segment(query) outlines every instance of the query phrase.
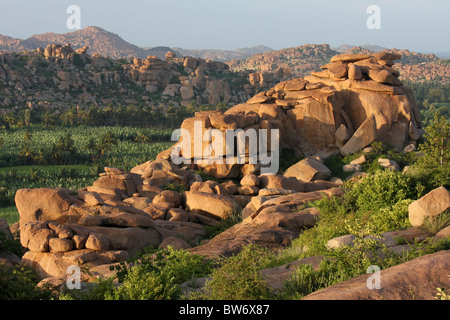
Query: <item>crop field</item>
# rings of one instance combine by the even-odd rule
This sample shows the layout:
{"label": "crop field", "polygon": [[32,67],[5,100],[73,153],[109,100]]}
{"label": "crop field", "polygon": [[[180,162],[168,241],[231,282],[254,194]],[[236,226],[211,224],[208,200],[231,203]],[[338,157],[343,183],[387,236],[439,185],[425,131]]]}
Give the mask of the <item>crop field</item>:
{"label": "crop field", "polygon": [[96,179],[105,166],[119,167],[127,171],[135,166],[154,159],[158,153],[167,149],[174,143],[170,141],[171,130],[162,128],[148,129],[125,127],[90,127],[86,126],[45,128],[41,126],[13,128],[5,132],[0,133],[0,218],[5,218],[10,222],[18,217],[14,204],[14,196],[17,190],[23,188],[48,188],[61,187],[76,190],[92,184]]}

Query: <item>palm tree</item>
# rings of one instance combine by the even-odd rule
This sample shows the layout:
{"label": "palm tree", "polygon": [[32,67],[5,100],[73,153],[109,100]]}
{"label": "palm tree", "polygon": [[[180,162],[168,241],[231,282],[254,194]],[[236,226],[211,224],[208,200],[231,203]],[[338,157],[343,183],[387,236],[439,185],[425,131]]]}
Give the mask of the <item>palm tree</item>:
{"label": "palm tree", "polygon": [[5,125],[5,129],[8,130],[9,130],[12,125],[16,123],[16,118],[14,112],[10,111],[5,114],[3,118]]}
{"label": "palm tree", "polygon": [[144,129],[139,133],[135,139],[136,142],[141,142],[142,144],[150,142],[150,131],[148,129]]}
{"label": "palm tree", "polygon": [[25,131],[23,138],[26,143],[30,142],[32,138],[32,136],[31,132],[27,130],[28,131]]}
{"label": "palm tree", "polygon": [[24,165],[27,165],[27,160],[31,158],[33,158],[33,151],[29,145],[29,143],[25,143],[23,146],[22,150],[20,151],[19,156],[20,158],[24,158]]}
{"label": "palm tree", "polygon": [[44,123],[45,128],[47,128],[52,124],[53,124],[55,120],[55,116],[54,115],[50,110],[46,110],[42,115],[42,117],[41,118]]}
{"label": "palm tree", "polygon": [[44,164],[46,161],[44,153],[42,149],[40,148],[34,156],[33,159],[34,162],[40,164]]}
{"label": "palm tree", "polygon": [[73,126],[77,118],[77,111],[76,107],[73,106],[68,109],[61,115],[61,119],[64,125],[70,124],[68,125]]}

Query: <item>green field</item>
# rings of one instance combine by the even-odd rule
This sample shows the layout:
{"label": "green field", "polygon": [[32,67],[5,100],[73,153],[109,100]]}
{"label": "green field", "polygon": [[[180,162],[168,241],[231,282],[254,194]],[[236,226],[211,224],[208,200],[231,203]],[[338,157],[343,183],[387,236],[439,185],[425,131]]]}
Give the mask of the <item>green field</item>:
{"label": "green field", "polygon": [[[90,127],[86,126],[45,128],[41,126],[31,126],[27,127],[14,127],[7,131],[0,133],[0,218],[5,218],[10,225],[18,220],[18,213],[14,206],[14,197],[17,190],[24,188],[51,188],[60,187],[75,190],[91,185],[106,166],[118,167],[128,171],[135,166],[156,158],[157,154],[167,149],[173,144],[170,140],[171,129],[147,129],[115,126],[111,127]],[[109,144],[104,143],[108,139],[113,142]],[[56,150],[59,145],[63,151]]]}
{"label": "green field", "polygon": [[0,173],[6,173],[11,171],[15,171],[25,173],[29,173],[33,171],[34,170],[38,170],[54,172],[60,170],[64,169],[71,170],[69,169],[78,170],[86,170],[86,171],[90,170],[93,166],[85,165],[58,165],[54,166],[48,165],[30,165],[28,166],[22,166],[4,167],[0,167]]}
{"label": "green field", "polygon": [[19,214],[16,207],[14,206],[10,206],[12,207],[6,207],[0,208],[0,218],[5,219],[6,219],[7,222],[9,226],[10,226],[15,223],[19,220]]}

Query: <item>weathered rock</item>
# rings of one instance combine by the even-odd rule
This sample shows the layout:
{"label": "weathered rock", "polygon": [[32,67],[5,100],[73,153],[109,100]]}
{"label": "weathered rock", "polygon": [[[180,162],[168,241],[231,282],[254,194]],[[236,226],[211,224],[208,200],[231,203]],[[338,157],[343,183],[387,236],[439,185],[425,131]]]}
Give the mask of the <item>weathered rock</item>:
{"label": "weathered rock", "polygon": [[153,227],[149,228],[131,227],[119,227],[91,226],[86,226],[71,224],[69,226],[75,234],[87,237],[85,247],[88,248],[88,238],[93,234],[101,238],[99,242],[98,239],[92,238],[89,245],[91,245],[97,248],[101,248],[102,245],[107,246],[107,242],[109,241],[109,250],[125,250],[131,257],[136,255],[140,251],[149,246],[158,246],[162,240],[162,239],[158,231]]}
{"label": "weathered rock", "polygon": [[88,226],[98,226],[121,227],[137,227],[148,228],[153,226],[153,222],[150,217],[126,212],[119,212],[117,213],[109,214],[105,215],[91,216],[87,215],[82,217],[78,220],[78,224]]}
{"label": "weathered rock", "polygon": [[181,196],[178,192],[171,190],[165,190],[154,197],[152,203],[155,204],[159,204],[167,202],[172,203],[176,207],[180,206],[181,204]]}
{"label": "weathered rock", "polygon": [[320,162],[312,158],[305,158],[287,169],[283,174],[283,176],[288,177],[294,177],[301,181],[305,182],[309,182],[317,180],[327,180],[331,175],[331,171],[324,165]]}
{"label": "weathered rock", "polygon": [[22,263],[37,272],[38,275],[41,279],[51,277],[63,276],[67,274],[68,267],[74,265],[76,266],[80,264],[84,266],[89,267],[123,261],[129,258],[128,252],[121,250],[109,251],[103,252],[84,249],[82,250],[75,250],[59,253],[27,251],[22,258]]}
{"label": "weathered rock", "polygon": [[184,209],[178,208],[172,208],[168,210],[166,214],[165,219],[171,221],[189,221],[189,215]]}
{"label": "weathered rock", "polygon": [[47,252],[49,249],[49,240],[56,237],[55,232],[48,228],[48,223],[41,221],[30,221],[23,224],[21,224],[20,241],[23,247],[30,249],[31,251],[42,252]]}
{"label": "weathered rock", "polygon": [[362,54],[343,54],[337,55],[331,58],[331,62],[353,62],[361,60],[370,58],[371,57],[370,55],[361,53]]}
{"label": "weathered rock", "polygon": [[365,155],[361,155],[361,156],[351,161],[350,164],[354,164],[359,165],[365,164],[367,161],[366,157]]}
{"label": "weathered rock", "polygon": [[348,78],[354,80],[361,80],[362,78],[362,73],[360,67],[356,65],[352,63],[348,65]]}
{"label": "weathered rock", "polygon": [[303,206],[309,202],[321,199],[326,196],[329,197],[342,195],[344,191],[339,188],[333,188],[335,189],[330,189],[318,191],[301,193],[295,193],[287,195],[276,197],[272,199],[266,201],[253,212],[245,221],[251,221],[257,217],[263,210],[267,209],[268,212],[285,212],[287,210],[291,212],[295,212],[299,210]]}
{"label": "weathered rock", "polygon": [[361,165],[357,164],[346,164],[348,165],[344,165],[342,169],[344,173],[345,172],[361,172],[362,170],[362,169]]}
{"label": "weathered rock", "polygon": [[436,239],[450,239],[450,226],[447,226],[439,231],[434,237]]}
{"label": "weathered rock", "polygon": [[78,191],[78,197],[79,199],[84,201],[87,205],[91,206],[100,205],[104,203],[104,201],[101,196],[96,193],[92,192],[82,191]]}
{"label": "weathered rock", "polygon": [[110,249],[110,240],[106,237],[100,234],[91,233],[88,237],[84,246],[88,249],[102,251],[106,251]]}
{"label": "weathered rock", "polygon": [[257,175],[251,174],[247,175],[245,175],[241,180],[240,182],[241,186],[259,186],[259,182],[260,183]]}
{"label": "weathered rock", "polygon": [[446,188],[440,187],[431,191],[419,199],[411,203],[408,208],[409,214],[409,219],[412,226],[421,226],[424,222],[425,219],[429,218],[433,219],[434,218],[446,210],[450,207],[450,197],[449,193]]}
{"label": "weathered rock", "polygon": [[69,222],[76,222],[78,217],[69,215],[69,207],[76,201],[76,197],[72,197],[69,190],[58,188],[54,189],[42,188],[40,189],[21,189],[16,192],[15,199],[16,206],[20,215],[20,224],[23,225],[28,222],[37,220],[44,221],[55,221],[60,223]]}
{"label": "weathered rock", "polygon": [[184,207],[189,211],[193,211],[197,213],[204,214],[215,218],[222,219],[226,219],[238,208],[238,204],[232,198],[215,194],[204,193],[202,192],[189,191],[183,193],[184,201]]}
{"label": "weathered rock", "polygon": [[308,264],[312,266],[313,270],[318,271],[321,262],[325,258],[322,256],[314,256],[305,258],[292,262],[273,268],[269,268],[258,271],[262,275],[263,275],[269,287],[276,290],[282,290],[286,281],[288,281],[295,271],[300,265]]}
{"label": "weathered rock", "polygon": [[188,249],[192,247],[184,240],[179,238],[173,237],[168,237],[164,239],[159,246],[159,248],[167,249],[169,246],[176,250],[181,249]]}
{"label": "weathered rock", "polygon": [[138,196],[136,197],[132,197],[125,199],[124,200],[125,203],[127,203],[131,204],[134,208],[138,209],[143,210],[149,206],[152,203],[153,199],[149,197],[142,197]]}
{"label": "weathered rock", "polygon": [[59,252],[66,252],[71,250],[74,246],[73,240],[56,238],[52,238],[50,239],[49,240],[49,251],[54,253]]}
{"label": "weathered rock", "polygon": [[382,167],[392,170],[397,171],[401,170],[400,169],[400,167],[398,163],[393,160],[388,159],[384,158],[379,158],[378,160],[378,164]]}
{"label": "weathered rock", "polygon": [[339,248],[343,246],[349,246],[353,245],[353,241],[354,241],[356,237],[353,235],[345,235],[343,236],[337,237],[332,239],[327,242],[326,247],[330,249],[334,249]]}
{"label": "weathered rock", "polygon": [[375,116],[369,116],[364,122],[356,131],[346,144],[340,149],[341,154],[344,156],[354,153],[359,150],[361,150],[373,142],[377,139]]}

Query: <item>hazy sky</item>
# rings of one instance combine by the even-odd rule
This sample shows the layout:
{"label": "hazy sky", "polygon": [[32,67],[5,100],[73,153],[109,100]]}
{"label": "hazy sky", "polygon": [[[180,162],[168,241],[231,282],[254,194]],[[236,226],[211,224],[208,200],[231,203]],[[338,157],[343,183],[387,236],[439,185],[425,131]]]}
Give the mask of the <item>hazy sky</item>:
{"label": "hazy sky", "polygon": [[[421,52],[450,52],[450,0],[271,0],[130,0],[126,1],[108,0],[0,0],[0,34],[25,39],[35,34],[48,32],[63,33],[70,32],[66,25],[66,21],[69,16],[66,12],[68,5],[79,5],[81,12],[81,27],[98,26],[117,34],[127,41],[140,46],[161,46],[180,47],[190,49],[233,49],[263,44],[276,49],[299,46],[308,43],[327,43],[334,47],[344,43],[358,45],[370,43],[390,48],[408,49]],[[366,11],[369,5],[376,5],[380,7],[381,29],[370,30],[365,24],[370,15]]]}

